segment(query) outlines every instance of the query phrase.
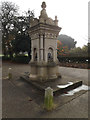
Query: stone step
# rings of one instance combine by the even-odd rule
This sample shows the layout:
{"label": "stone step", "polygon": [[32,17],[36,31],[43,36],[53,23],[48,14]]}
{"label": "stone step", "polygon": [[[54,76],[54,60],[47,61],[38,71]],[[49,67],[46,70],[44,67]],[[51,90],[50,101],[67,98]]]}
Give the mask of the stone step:
{"label": "stone step", "polygon": [[[48,87],[51,87],[53,90],[54,97],[55,95],[59,95],[67,92],[78,87],[82,85],[82,81],[73,81],[73,84],[66,86],[68,87],[61,88],[57,87],[58,84],[61,85],[66,85],[66,83],[62,82],[63,83],[58,83],[62,81],[61,80],[61,79],[58,80],[59,82],[57,82],[57,85],[55,82],[57,81],[52,81],[50,85],[50,82],[44,83],[42,83],[31,81],[29,77],[25,75],[21,76],[20,78],[26,81],[42,92],[43,92],[43,95],[45,93],[45,89]],[[67,82],[69,82],[68,80]],[[63,80],[64,82],[64,79]]]}

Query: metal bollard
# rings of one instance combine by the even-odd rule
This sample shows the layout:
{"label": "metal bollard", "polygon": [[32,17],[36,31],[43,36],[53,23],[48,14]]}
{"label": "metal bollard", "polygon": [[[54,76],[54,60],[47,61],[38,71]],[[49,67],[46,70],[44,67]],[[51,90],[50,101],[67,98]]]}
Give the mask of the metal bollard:
{"label": "metal bollard", "polygon": [[8,79],[11,80],[12,78],[12,68],[9,68],[8,71]]}
{"label": "metal bollard", "polygon": [[53,89],[52,89],[49,87],[45,89],[45,93],[44,104],[44,108],[47,110],[52,110],[54,104],[53,103]]}

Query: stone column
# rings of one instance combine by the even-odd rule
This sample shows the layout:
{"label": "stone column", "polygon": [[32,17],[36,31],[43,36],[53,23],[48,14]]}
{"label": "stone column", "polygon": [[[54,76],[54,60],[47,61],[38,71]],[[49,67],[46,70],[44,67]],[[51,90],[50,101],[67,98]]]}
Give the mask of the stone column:
{"label": "stone column", "polygon": [[31,42],[31,58],[32,56],[31,61],[34,61],[33,51],[34,47],[33,49],[32,39]]}
{"label": "stone column", "polygon": [[40,38],[40,52],[41,60],[39,61],[43,61],[43,35],[41,35]]}
{"label": "stone column", "polygon": [[53,102],[53,89],[50,88],[52,87],[49,87],[45,89],[45,94],[44,105],[45,109],[50,110],[54,109],[53,108],[54,103]]}
{"label": "stone column", "polygon": [[11,80],[12,78],[12,68],[9,68],[8,71],[8,79]]}
{"label": "stone column", "polygon": [[55,52],[56,52],[56,61],[57,59],[57,48]]}
{"label": "stone column", "polygon": [[48,53],[47,49],[45,49],[45,62],[47,62],[47,57]]}
{"label": "stone column", "polygon": [[37,53],[38,55],[37,60],[39,63],[39,50],[38,48]]}
{"label": "stone column", "polygon": [[55,62],[56,55],[55,54],[56,51],[54,49],[53,54],[53,61]]}

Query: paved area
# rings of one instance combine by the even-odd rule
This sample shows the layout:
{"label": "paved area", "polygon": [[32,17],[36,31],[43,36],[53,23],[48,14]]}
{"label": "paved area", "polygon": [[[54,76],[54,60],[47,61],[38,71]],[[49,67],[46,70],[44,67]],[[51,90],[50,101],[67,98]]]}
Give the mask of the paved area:
{"label": "paved area", "polygon": [[2,64],[1,59],[0,60],[0,120],[2,117],[2,66],[1,68]]}
{"label": "paved area", "polygon": [[[32,86],[25,81],[21,80],[20,77],[24,72],[28,72],[30,70],[30,66],[27,64],[14,64],[6,62],[5,61],[2,65],[2,78],[3,76],[2,85],[2,114],[3,118],[88,118],[88,93],[90,93],[90,91],[82,91],[72,96],[56,96],[54,99],[55,103],[57,107],[53,110],[48,112],[43,109],[43,105],[44,97],[42,94],[42,93]],[[59,69],[62,75],[62,77],[74,78],[75,79],[82,80],[85,85],[88,85],[88,70],[86,69],[71,68],[65,67],[60,67],[60,69]],[[6,79],[8,72],[8,68],[11,67],[12,69],[13,76],[12,80],[8,80]]]}
{"label": "paved area", "polygon": [[2,70],[0,66],[0,120],[2,117]]}

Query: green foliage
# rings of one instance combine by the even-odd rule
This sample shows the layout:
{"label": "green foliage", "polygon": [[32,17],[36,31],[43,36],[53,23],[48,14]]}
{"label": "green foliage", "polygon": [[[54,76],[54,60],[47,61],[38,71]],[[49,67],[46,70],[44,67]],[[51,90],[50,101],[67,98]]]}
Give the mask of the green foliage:
{"label": "green foliage", "polygon": [[58,39],[57,42],[57,56],[64,55],[62,56],[66,55],[67,52],[68,54],[68,46],[63,46],[63,45]]}
{"label": "green foliage", "polygon": [[89,50],[88,52],[90,45],[89,47],[89,43],[88,45],[84,45],[82,48],[78,47],[73,49],[69,51],[69,55],[72,56],[82,56],[80,57],[84,56],[88,56],[89,54]]}
{"label": "green foliage", "polygon": [[82,52],[86,54],[87,52],[88,54],[88,48],[89,46],[88,45],[84,45],[82,48]]}
{"label": "green foliage", "polygon": [[69,51],[69,53],[73,54],[74,53],[78,54],[76,53],[82,53],[82,49],[80,47],[76,47],[78,48],[75,48]]}
{"label": "green foliage", "polygon": [[2,60],[5,61],[11,60],[12,59],[8,56],[2,56]]}
{"label": "green foliage", "polygon": [[28,64],[30,60],[31,59],[27,56],[23,55],[18,55],[14,57],[13,57],[12,61],[18,63],[23,63]]}
{"label": "green foliage", "polygon": [[90,57],[90,43],[88,43],[88,53]]}
{"label": "green foliage", "polygon": [[12,54],[12,49],[11,40],[15,37],[13,35],[14,29],[14,25],[16,18],[16,16],[18,12],[18,5],[17,7],[14,3],[6,1],[7,2],[2,2],[1,6],[1,10],[0,15],[2,19],[1,18],[2,28],[2,34],[3,32],[2,37],[2,50],[5,56],[6,54],[7,56],[8,52],[11,58],[13,53]]}
{"label": "green foliage", "polygon": [[29,36],[24,34],[25,35],[17,35],[15,39],[12,41],[13,49],[14,53],[18,54],[20,52],[27,52],[25,51],[30,52],[31,50],[31,40]]}
{"label": "green foliage", "polygon": [[2,2],[1,7],[1,11],[0,15],[2,19],[1,18],[2,28],[2,50],[4,55],[7,56],[9,53],[11,60],[12,58],[14,53],[17,54],[21,51],[24,52],[24,51],[28,52],[29,58],[30,56],[31,49],[30,42],[30,38],[28,34],[28,30],[30,26],[30,20],[34,17],[34,13],[33,12],[29,10],[25,15],[19,16],[18,11],[18,6],[11,2],[9,2],[5,1],[7,2]]}
{"label": "green foliage", "polygon": [[90,58],[83,56],[75,56],[71,55],[73,56],[68,55],[66,56],[59,56],[58,58],[59,62],[63,63],[61,62],[66,63],[88,63],[87,59],[88,61],[89,59]]}
{"label": "green foliage", "polygon": [[72,48],[74,48],[76,44],[76,40],[75,42],[74,39],[66,35],[61,34],[61,35],[58,36],[57,40],[58,40],[64,45],[62,46],[67,46],[69,50]]}
{"label": "green foliage", "polygon": [[16,34],[15,39],[12,40],[13,52],[17,54],[20,52],[28,52],[29,57],[30,57],[31,47],[31,40],[28,33],[28,30],[30,26],[30,18],[34,16],[30,16],[30,14],[33,15],[30,13],[29,12],[28,16],[19,16],[17,22],[15,26],[16,32]]}
{"label": "green foliage", "polygon": [[90,44],[88,43],[89,44],[85,45],[81,48],[79,47],[71,49],[68,53],[68,55],[67,53],[64,57],[63,55],[58,56],[59,61],[61,62],[65,62],[70,63],[68,62],[74,63],[72,62],[77,63],[88,63],[89,61],[89,56],[90,58],[89,52]]}
{"label": "green foliage", "polygon": [[64,55],[68,54],[69,50],[75,47],[76,43],[76,41],[74,41],[74,39],[66,35],[59,35],[57,39],[58,39],[57,42],[57,54],[58,58],[60,56],[66,56]]}

